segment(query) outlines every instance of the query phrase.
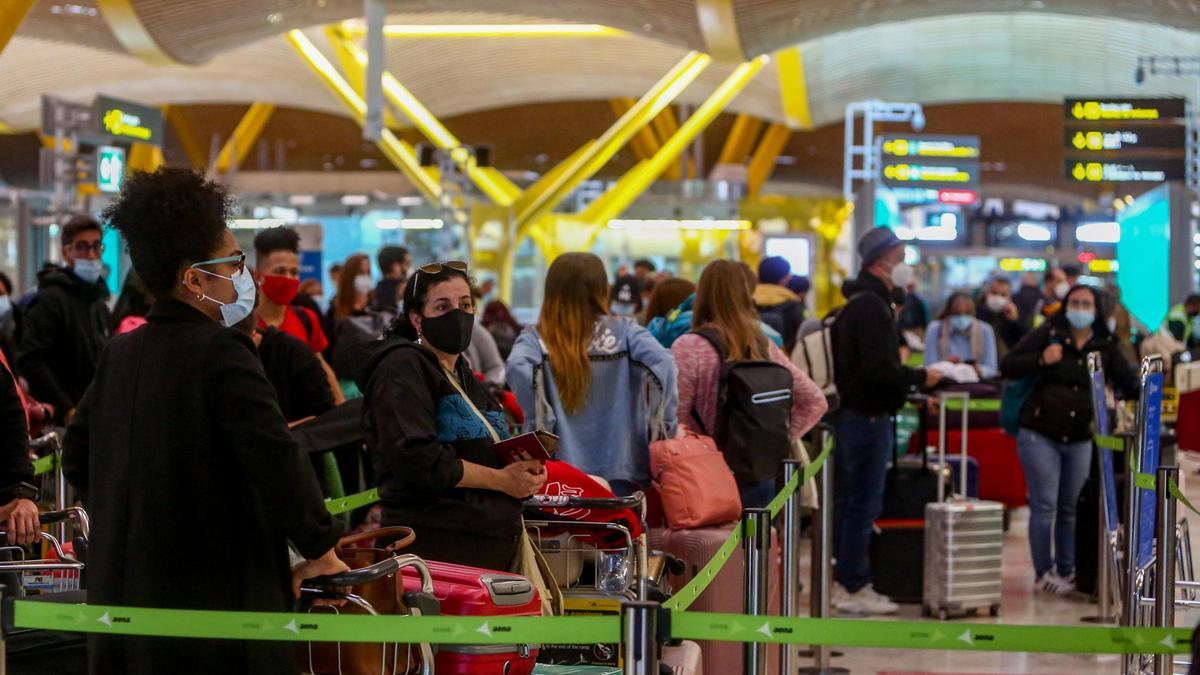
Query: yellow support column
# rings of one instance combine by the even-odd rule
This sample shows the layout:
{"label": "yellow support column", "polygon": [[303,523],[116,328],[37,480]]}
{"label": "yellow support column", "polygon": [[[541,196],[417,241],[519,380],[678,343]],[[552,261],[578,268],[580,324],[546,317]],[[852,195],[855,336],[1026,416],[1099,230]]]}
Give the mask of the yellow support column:
{"label": "yellow support column", "polygon": [[[668,106],[654,119],[652,124],[659,147],[678,132],[679,127],[677,119],[672,108]],[[679,180],[683,177],[679,163],[673,163],[668,166],[663,175],[666,180]]]}
{"label": "yellow support column", "polygon": [[738,66],[713,93],[683,124],[653,157],[630,170],[608,191],[581,214],[581,220],[595,224],[603,224],[621,213],[641,195],[680,155],[688,146],[744,88],[770,59],[765,55]]}
{"label": "yellow support column", "polygon": [[129,152],[126,168],[127,174],[138,171],[153,172],[165,164],[161,146],[144,143],[134,142]]}
{"label": "yellow support column", "polygon": [[[658,139],[649,127],[643,127],[631,139],[630,144],[639,160],[645,160],[652,156],[659,148]],[[618,119],[629,111],[636,103],[635,99],[628,98],[610,100],[610,107]]]}
{"label": "yellow support column", "polygon": [[773,172],[778,157],[790,138],[791,131],[785,124],[772,123],[764,134],[750,162],[747,173],[748,197],[755,197],[763,185]]}
{"label": "yellow support column", "polygon": [[[296,51],[322,80],[347,107],[356,121],[361,125],[365,119],[366,103],[340,75],[333,66],[301,30],[292,30],[287,33],[287,39]],[[384,129],[381,139],[377,144],[381,151],[414,185],[425,198],[435,205],[440,202],[441,186],[424,172],[411,145],[399,139],[388,129]]]}
{"label": "yellow support column", "polygon": [[710,64],[712,58],[697,52],[689,52],[674,68],[661,79],[639,101],[584,152],[531,202],[519,204],[517,219],[518,227],[522,227],[549,212],[583,181],[588,179],[603,167],[630,138],[657,116]]}
{"label": "yellow support column", "polygon": [[223,174],[239,168],[273,113],[276,106],[269,103],[255,102],[249,108],[221,149],[217,159],[215,168],[218,173]]}
{"label": "yellow support column", "polygon": [[743,164],[749,156],[754,143],[758,136],[763,124],[762,120],[754,116],[742,113],[737,116],[723,146],[717,162],[719,164]]}
{"label": "yellow support column", "polygon": [[177,106],[165,105],[163,109],[163,115],[165,120],[172,125],[181,145],[193,168],[202,169],[206,167],[209,159],[206,151],[198,141],[182,109]]}
{"label": "yellow support column", "polygon": [[37,0],[6,0],[0,3],[0,52],[1,54],[15,33]]}

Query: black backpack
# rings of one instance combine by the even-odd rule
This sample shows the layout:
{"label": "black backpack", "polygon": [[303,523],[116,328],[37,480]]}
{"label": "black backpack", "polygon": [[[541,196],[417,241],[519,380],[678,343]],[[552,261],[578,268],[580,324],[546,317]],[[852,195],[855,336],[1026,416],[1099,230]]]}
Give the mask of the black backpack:
{"label": "black backpack", "polygon": [[[793,400],[793,376],[788,368],[773,361],[747,360],[732,362],[727,361],[728,352],[718,332],[703,329],[692,331],[707,340],[717,350],[721,363],[719,379],[716,424],[712,435],[739,484],[744,486],[775,478],[782,461],[791,455],[791,412]],[[701,431],[708,434],[694,409],[692,415],[702,427]]]}

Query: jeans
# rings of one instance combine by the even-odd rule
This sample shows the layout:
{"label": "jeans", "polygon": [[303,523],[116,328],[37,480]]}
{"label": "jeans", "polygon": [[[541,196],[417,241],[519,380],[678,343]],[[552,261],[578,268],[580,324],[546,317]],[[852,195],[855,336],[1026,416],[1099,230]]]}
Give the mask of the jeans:
{"label": "jeans", "polygon": [[834,579],[850,592],[856,592],[871,581],[869,547],[875,521],[881,514],[887,467],[893,456],[895,439],[891,418],[883,415],[873,417],[848,409],[841,409],[831,417],[835,436],[833,502],[833,550],[835,558]]}
{"label": "jeans", "polygon": [[776,484],[774,479],[770,479],[760,482],[738,487],[743,508],[765,508],[776,495]]}
{"label": "jeans", "polygon": [[1065,443],[1056,442],[1030,429],[1020,428],[1017,441],[1018,453],[1024,471],[1028,489],[1030,510],[1029,533],[1030,550],[1037,578],[1055,568],[1060,576],[1066,577],[1075,571],[1075,534],[1077,501],[1089,474],[1092,454],[1092,442],[1087,440]]}

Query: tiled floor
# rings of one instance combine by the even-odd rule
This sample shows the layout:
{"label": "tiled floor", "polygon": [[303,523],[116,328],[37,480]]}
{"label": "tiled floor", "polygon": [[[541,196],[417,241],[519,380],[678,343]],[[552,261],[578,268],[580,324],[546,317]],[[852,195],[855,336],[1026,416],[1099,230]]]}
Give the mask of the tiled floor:
{"label": "tiled floor", "polygon": [[[987,675],[995,673],[1030,673],[1039,675],[1100,673],[1115,674],[1120,672],[1120,657],[1029,653],[928,651],[877,649],[845,649],[845,655],[834,659],[835,666],[849,669],[855,675],[909,675],[940,674]],[[999,618],[966,619],[983,623],[1081,625],[1080,618],[1096,614],[1097,606],[1086,602],[1034,595],[1032,590],[1033,574],[1026,534],[1028,511],[1022,508],[1015,515],[1005,541],[1003,615]],[[1184,491],[1195,504],[1200,496],[1200,477],[1194,474],[1200,466],[1200,459],[1190,454],[1181,457],[1181,473],[1185,475]],[[902,605],[897,619],[920,620],[920,605]],[[1177,614],[1176,624],[1180,626],[1196,626],[1200,613]],[[1192,532],[1200,533],[1200,517],[1188,512]],[[806,549],[802,574],[807,586],[808,573]],[[800,606],[808,607],[806,595]]]}

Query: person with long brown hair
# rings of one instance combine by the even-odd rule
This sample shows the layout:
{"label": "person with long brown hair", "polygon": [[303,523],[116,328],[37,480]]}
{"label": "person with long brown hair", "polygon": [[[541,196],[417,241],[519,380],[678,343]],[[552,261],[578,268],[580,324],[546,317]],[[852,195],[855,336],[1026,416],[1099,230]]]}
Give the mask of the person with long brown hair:
{"label": "person with long brown hair", "polygon": [[646,308],[645,317],[647,324],[657,318],[662,318],[676,308],[695,292],[697,285],[687,279],[679,278],[668,278],[656,284]]}
{"label": "person with long brown hair", "polygon": [[[683,336],[674,342],[671,349],[679,370],[679,409],[683,411],[682,421],[696,430],[712,434],[717,425],[718,399],[722,369],[722,353],[703,333],[711,334],[718,338],[728,362],[747,361],[771,361],[788,369],[792,376],[791,438],[799,438],[815,425],[827,411],[827,402],[821,391],[763,332],[753,300],[754,277],[742,263],[719,260],[707,264],[699,280],[693,313],[693,332]],[[739,485],[745,507],[764,507],[774,495],[774,481],[769,479],[760,483]]]}
{"label": "person with long brown hair", "polygon": [[508,361],[508,382],[527,414],[526,429],[542,428],[560,436],[559,458],[593,475],[608,479],[616,493],[626,494],[649,485],[649,445],[652,428],[674,433],[676,425],[676,367],[670,352],[632,318],[609,315],[609,285],[601,259],[589,253],[567,253],[554,260],[547,274],[543,304],[537,325],[528,328],[519,336]]}

